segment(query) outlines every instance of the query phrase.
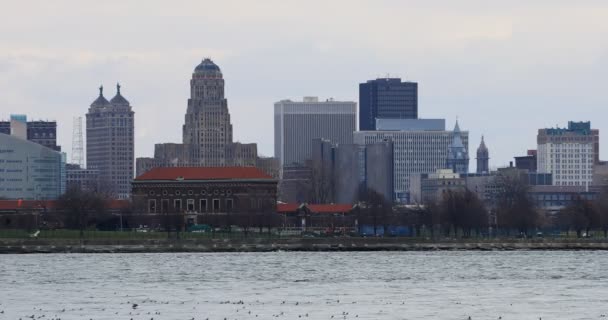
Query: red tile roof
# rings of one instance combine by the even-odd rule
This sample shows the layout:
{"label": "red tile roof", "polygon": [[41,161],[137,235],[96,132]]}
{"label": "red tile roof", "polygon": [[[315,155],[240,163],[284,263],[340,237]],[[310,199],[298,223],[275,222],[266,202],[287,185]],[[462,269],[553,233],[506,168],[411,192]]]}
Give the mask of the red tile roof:
{"label": "red tile roof", "polygon": [[[303,204],[313,213],[347,213],[352,211],[354,205],[346,204]],[[277,205],[277,212],[282,213],[289,213],[294,212],[302,205],[293,203],[281,203]]]}
{"label": "red tile roof", "polygon": [[[50,209],[55,209],[57,206],[57,201],[51,200],[44,200],[46,201],[38,200],[0,200],[0,210],[11,210],[34,209],[41,209],[45,208]],[[109,200],[107,204],[107,209],[121,209],[128,208],[131,203],[127,200]]]}
{"label": "red tile roof", "polygon": [[0,200],[0,210],[28,209],[37,208],[41,209],[45,207],[49,209],[55,208],[57,202],[53,201],[31,200]]}
{"label": "red tile roof", "polygon": [[141,175],[135,179],[136,181],[149,180],[176,180],[179,178],[183,178],[183,180],[213,180],[236,179],[273,179],[273,178],[257,168],[253,167],[162,167],[158,168],[154,168]]}

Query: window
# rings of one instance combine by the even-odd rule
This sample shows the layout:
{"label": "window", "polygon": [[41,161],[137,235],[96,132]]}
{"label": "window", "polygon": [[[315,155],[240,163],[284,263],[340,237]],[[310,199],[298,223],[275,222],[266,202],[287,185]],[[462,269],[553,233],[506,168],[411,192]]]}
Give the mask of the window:
{"label": "window", "polygon": [[181,195],[181,191],[177,190],[175,191],[175,195]]}
{"label": "window", "polygon": [[155,194],[155,193],[152,189],[150,192],[149,190],[149,195],[152,196],[156,195]]}
{"label": "window", "polygon": [[167,190],[163,190],[162,193],[162,195],[166,195],[165,196],[168,194]]}
{"label": "window", "polygon": [[148,209],[149,213],[156,213],[156,200],[154,199],[149,199],[148,202]]}
{"label": "window", "polygon": [[207,191],[206,193],[206,190],[201,190],[201,195],[206,195]]}
{"label": "window", "polygon": [[187,202],[187,211],[191,212],[194,211],[195,211],[194,200],[195,199],[188,199]]}
{"label": "window", "polygon": [[162,199],[161,202],[161,213],[167,213],[169,210],[169,200],[167,199]]}
{"label": "window", "polygon": [[201,199],[200,202],[200,211],[203,212],[207,212],[207,199]]}
{"label": "window", "polygon": [[232,211],[233,207],[233,199],[226,199],[226,205],[225,207],[227,212],[228,212]]}
{"label": "window", "polygon": [[218,199],[213,199],[213,210],[214,212],[218,212],[220,209],[220,200]]}
{"label": "window", "polygon": [[176,212],[181,212],[182,208],[182,203],[181,199],[175,199],[174,202],[174,207]]}
{"label": "window", "polygon": [[188,190],[188,195],[193,195],[194,194],[193,190]]}

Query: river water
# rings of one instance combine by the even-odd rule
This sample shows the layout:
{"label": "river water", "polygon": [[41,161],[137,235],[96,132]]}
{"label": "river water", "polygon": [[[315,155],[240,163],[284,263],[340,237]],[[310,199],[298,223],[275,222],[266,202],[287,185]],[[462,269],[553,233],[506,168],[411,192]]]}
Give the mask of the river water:
{"label": "river water", "polygon": [[0,319],[96,319],[400,319],[504,319],[608,319],[608,253],[578,251],[469,252],[369,252],[321,253],[313,252],[166,254],[70,254],[0,255]]}

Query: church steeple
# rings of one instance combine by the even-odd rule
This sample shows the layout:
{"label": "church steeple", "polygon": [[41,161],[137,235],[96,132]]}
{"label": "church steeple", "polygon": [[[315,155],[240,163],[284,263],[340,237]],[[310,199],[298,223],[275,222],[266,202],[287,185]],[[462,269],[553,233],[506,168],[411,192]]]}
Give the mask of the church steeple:
{"label": "church steeple", "polygon": [[463,174],[468,173],[468,169],[469,161],[468,152],[462,140],[460,127],[457,119],[452,135],[452,141],[448,149],[448,156],[446,160],[446,167],[453,170],[456,174],[457,173]]}
{"label": "church steeple", "polygon": [[485,144],[484,137],[483,135],[482,135],[480,144],[477,150],[477,170],[476,168],[477,173],[488,173],[489,171],[489,153],[488,149]]}

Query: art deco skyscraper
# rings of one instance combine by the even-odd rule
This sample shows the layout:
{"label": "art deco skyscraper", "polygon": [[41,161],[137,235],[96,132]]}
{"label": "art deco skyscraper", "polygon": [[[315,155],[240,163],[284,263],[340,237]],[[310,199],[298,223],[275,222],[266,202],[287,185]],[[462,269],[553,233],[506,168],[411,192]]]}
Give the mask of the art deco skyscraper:
{"label": "art deco skyscraper", "polygon": [[103,95],[103,86],[99,90],[99,97],[92,103],[86,116],[86,148],[87,168],[99,170],[100,182],[100,191],[104,192],[113,197],[124,199],[129,198],[134,171],[134,114],[129,102],[121,94],[119,85],[117,85],[117,93],[109,102]]}
{"label": "art deco skyscraper", "polygon": [[183,128],[183,143],[190,146],[191,165],[208,167],[217,166],[227,166],[226,148],[232,143],[232,126],[226,100],[224,96],[224,80],[220,68],[209,59],[204,59],[195,69],[190,82],[191,96],[189,100]]}

